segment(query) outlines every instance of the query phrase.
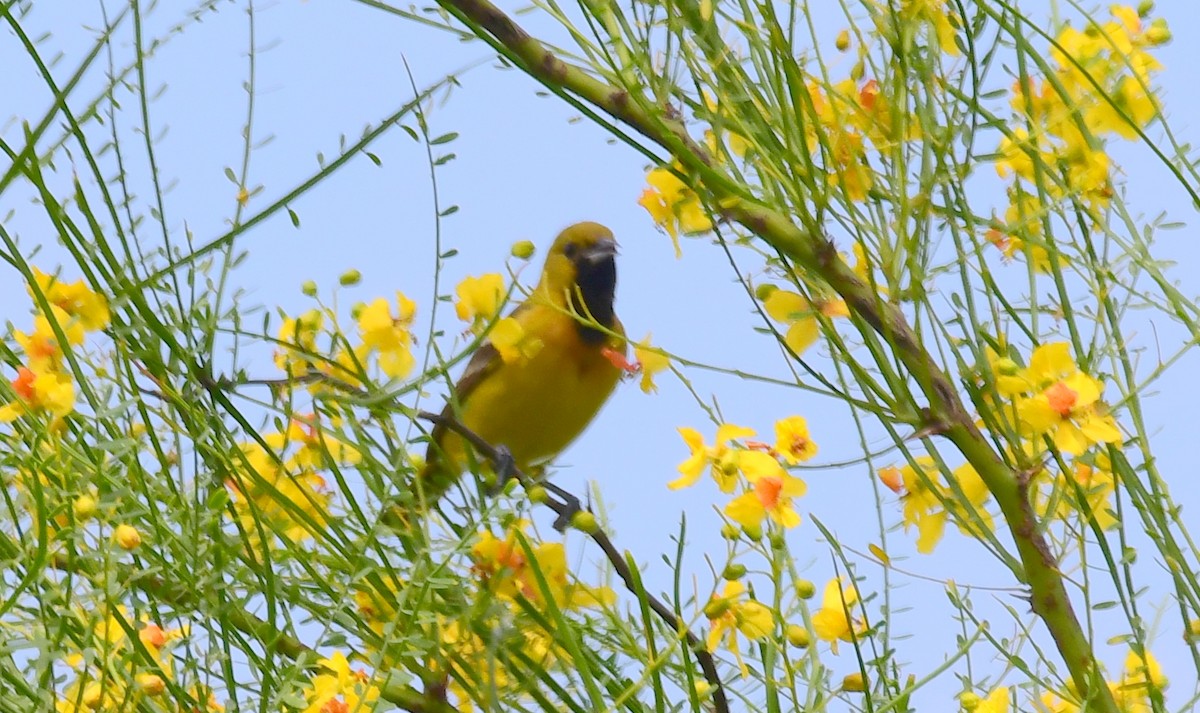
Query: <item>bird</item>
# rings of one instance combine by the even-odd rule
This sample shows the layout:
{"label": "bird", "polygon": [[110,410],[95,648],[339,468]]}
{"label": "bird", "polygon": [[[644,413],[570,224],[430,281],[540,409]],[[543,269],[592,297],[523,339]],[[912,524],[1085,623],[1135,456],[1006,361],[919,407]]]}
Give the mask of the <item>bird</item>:
{"label": "bird", "polygon": [[611,230],[597,222],[581,222],[565,228],[556,238],[545,259],[539,282],[510,315],[540,346],[530,355],[505,361],[491,341],[485,341],[470,358],[432,432],[418,489],[426,504],[435,502],[454,484],[469,465],[466,441],[446,425],[452,418],[512,459],[511,464],[526,474],[545,465],[570,445],[591,423],[630,367],[625,359],[628,349],[623,326],[614,311],[617,245]]}

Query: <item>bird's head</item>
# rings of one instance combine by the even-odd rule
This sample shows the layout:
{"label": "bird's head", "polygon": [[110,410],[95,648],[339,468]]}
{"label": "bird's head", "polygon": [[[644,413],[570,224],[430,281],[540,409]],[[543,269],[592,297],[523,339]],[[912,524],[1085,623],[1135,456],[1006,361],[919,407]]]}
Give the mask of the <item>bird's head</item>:
{"label": "bird's head", "polygon": [[[567,228],[560,233],[548,253],[539,288],[548,292],[552,299],[570,300],[570,304],[579,315],[590,317],[607,328],[612,328],[614,323],[614,302],[616,279],[615,257],[617,253],[617,244],[611,231],[605,226],[592,222],[581,222]],[[601,342],[606,337],[600,332],[584,327],[584,335]]]}

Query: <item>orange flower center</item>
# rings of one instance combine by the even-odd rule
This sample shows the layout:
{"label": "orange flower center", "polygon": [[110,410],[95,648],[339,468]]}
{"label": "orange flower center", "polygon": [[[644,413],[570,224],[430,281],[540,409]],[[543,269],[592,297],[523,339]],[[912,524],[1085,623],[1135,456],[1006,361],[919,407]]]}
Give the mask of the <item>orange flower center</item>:
{"label": "orange flower center", "polygon": [[776,477],[764,477],[755,482],[755,492],[761,504],[768,509],[772,509],[778,505],[783,483],[781,479]]}
{"label": "orange flower center", "polygon": [[803,455],[806,453],[810,443],[808,438],[800,435],[796,435],[792,439],[789,445],[789,450],[793,455],[798,457]]}
{"label": "orange flower center", "polygon": [[1063,381],[1059,381],[1050,387],[1044,392],[1049,404],[1050,408],[1064,418],[1069,416],[1074,408],[1078,399],[1078,393],[1066,385]]}
{"label": "orange flower center", "polygon": [[324,704],[320,709],[320,713],[349,713],[349,707],[347,703],[339,699],[332,699]]}
{"label": "orange flower center", "polygon": [[27,367],[18,367],[18,377],[11,382],[14,390],[20,398],[26,401],[33,401],[35,396],[34,384],[36,377],[35,373]]}

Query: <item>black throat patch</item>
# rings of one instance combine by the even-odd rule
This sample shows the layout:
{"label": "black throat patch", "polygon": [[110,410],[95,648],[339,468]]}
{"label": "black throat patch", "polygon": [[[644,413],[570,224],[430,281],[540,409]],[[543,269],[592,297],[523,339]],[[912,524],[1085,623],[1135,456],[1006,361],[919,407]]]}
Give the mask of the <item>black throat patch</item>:
{"label": "black throat patch", "polygon": [[[614,304],[616,281],[616,272],[615,259],[610,256],[598,262],[581,259],[575,262],[577,277],[576,283],[577,287],[571,297],[573,307],[581,316],[593,318],[597,323],[610,330],[614,327]],[[585,343],[596,344],[604,342],[608,334],[581,323],[576,324]]]}

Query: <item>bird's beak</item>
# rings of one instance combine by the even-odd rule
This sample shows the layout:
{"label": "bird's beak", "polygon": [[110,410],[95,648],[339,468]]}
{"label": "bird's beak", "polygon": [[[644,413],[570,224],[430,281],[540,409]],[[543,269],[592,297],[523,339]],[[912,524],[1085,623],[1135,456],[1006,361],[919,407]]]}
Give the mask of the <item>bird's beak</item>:
{"label": "bird's beak", "polygon": [[597,265],[607,260],[610,260],[618,254],[618,246],[615,240],[611,238],[604,238],[597,241],[581,252],[579,256],[581,260],[593,265]]}

